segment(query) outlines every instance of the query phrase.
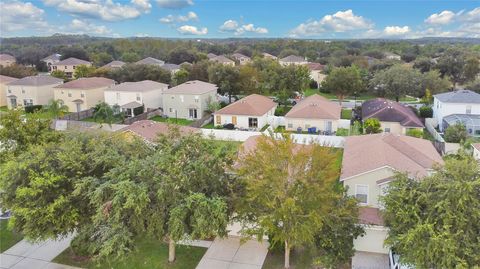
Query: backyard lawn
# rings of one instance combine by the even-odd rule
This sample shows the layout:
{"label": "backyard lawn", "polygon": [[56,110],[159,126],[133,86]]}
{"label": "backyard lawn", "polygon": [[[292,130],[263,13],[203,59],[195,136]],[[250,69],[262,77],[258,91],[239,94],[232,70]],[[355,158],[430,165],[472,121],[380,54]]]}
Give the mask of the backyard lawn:
{"label": "backyard lawn", "polygon": [[142,239],[137,241],[137,249],[134,251],[124,256],[124,259],[120,260],[113,260],[96,262],[84,257],[75,256],[70,248],[68,248],[53,260],[52,262],[90,269],[95,268],[136,269],[149,269],[153,268],[162,269],[192,269],[196,267],[208,248],[206,248],[177,245],[176,250],[176,261],[171,264],[168,261],[168,245],[160,241],[148,239]]}
{"label": "backyard lawn", "polygon": [[225,148],[227,152],[231,154],[235,154],[237,153],[239,148],[242,143],[243,142],[235,141],[231,141],[215,140],[211,139],[213,140],[210,140],[214,147],[216,147],[219,152],[222,148]]}
{"label": "backyard lawn", "polygon": [[20,241],[23,237],[22,235],[7,229],[8,224],[8,220],[0,220],[0,253],[1,253],[5,251],[15,244]]}
{"label": "backyard lawn", "polygon": [[157,115],[149,119],[151,120],[159,122],[163,122],[167,123],[180,125],[187,126],[193,123],[195,121],[184,119],[177,118],[179,119],[173,118],[165,118]]}
{"label": "backyard lawn", "polygon": [[[307,250],[303,249],[292,249],[290,257],[290,269],[309,269],[324,268],[319,265],[314,265],[315,260],[316,256],[315,254]],[[284,252],[276,250],[274,251],[270,250],[267,255],[263,265],[262,269],[284,269]],[[351,266],[345,265],[338,268],[340,269],[352,268]]]}
{"label": "backyard lawn", "polygon": [[341,112],[341,119],[345,119],[350,120],[352,117],[352,110],[350,109],[342,109]]}

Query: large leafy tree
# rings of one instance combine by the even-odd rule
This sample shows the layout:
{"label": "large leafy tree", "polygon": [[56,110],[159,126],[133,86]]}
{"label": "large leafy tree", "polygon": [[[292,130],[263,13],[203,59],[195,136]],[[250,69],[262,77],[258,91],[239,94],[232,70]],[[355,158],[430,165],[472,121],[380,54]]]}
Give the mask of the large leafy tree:
{"label": "large leafy tree", "polygon": [[480,264],[480,239],[479,235],[480,227],[480,166],[471,156],[460,154],[459,157],[446,159],[444,167],[435,168],[435,173],[419,181],[410,178],[402,174],[396,175],[397,179],[390,184],[387,195],[382,198],[385,208],[383,216],[389,229],[386,243],[395,249],[400,255],[403,261],[414,265],[419,268],[474,268]]}
{"label": "large leafy tree", "polygon": [[395,65],[385,70],[378,71],[374,76],[370,82],[370,86],[374,92],[377,92],[378,94],[393,98],[398,102],[400,98],[407,94],[411,94],[417,96],[421,96],[424,92],[421,86],[422,77],[419,71],[402,65]]}
{"label": "large leafy tree", "polygon": [[[295,144],[290,136],[286,135],[279,140],[266,136],[258,138],[255,151],[241,152],[237,172],[238,176],[245,187],[245,191],[238,196],[236,212],[242,224],[242,233],[246,236],[253,236],[259,239],[269,235],[270,243],[284,245],[285,249],[285,268],[289,268],[290,264],[289,260],[291,249],[304,244],[313,244],[317,239],[320,246],[328,247],[324,238],[332,238],[328,231],[333,231],[326,226],[342,218],[331,218],[337,214],[336,209],[344,195],[338,185],[339,169],[337,162],[339,152],[333,149],[316,145],[304,146]],[[355,211],[353,209],[351,218],[355,220]],[[349,228],[338,233],[349,233]],[[351,250],[351,243],[345,247]],[[349,205],[355,209],[355,203]]]}
{"label": "large leafy tree", "polygon": [[102,227],[92,239],[96,242],[100,256],[121,255],[132,246],[135,236],[146,233],[150,236],[159,240],[167,240],[169,244],[169,261],[173,262],[175,258],[175,243],[181,240],[208,238],[212,236],[225,236],[228,216],[231,211],[230,200],[232,183],[225,171],[231,163],[231,159],[226,151],[218,149],[199,135],[180,135],[178,131],[174,130],[167,135],[160,136],[155,147],[155,152],[147,156],[142,160],[134,161],[123,167],[119,167],[107,175],[107,180],[97,188],[92,197],[93,202],[99,209],[94,219],[94,227]]}
{"label": "large leafy tree", "polygon": [[479,59],[475,57],[470,57],[472,58],[467,59],[465,64],[463,74],[465,81],[471,81],[475,80],[475,79],[480,72],[480,64]]}
{"label": "large leafy tree", "polygon": [[77,80],[79,78],[89,77],[95,72],[96,68],[92,66],[82,65],[80,65],[76,67],[74,74],[74,76]]}
{"label": "large leafy tree", "polygon": [[[434,94],[445,92],[452,88],[452,83],[445,77],[441,78],[440,74],[437,70],[433,70],[422,74],[423,75],[421,85],[421,86],[424,91],[427,89],[431,91]],[[420,90],[419,94],[415,95],[416,96],[420,97],[422,95],[418,95],[422,92]]]}
{"label": "large leafy tree", "polygon": [[349,67],[341,67],[335,68],[331,71],[327,77],[322,83],[321,85],[323,89],[336,95],[341,102],[345,97],[349,95],[353,95],[355,92],[359,92],[363,91],[365,87],[363,82],[359,68],[355,66]]}
{"label": "large leafy tree", "polygon": [[239,84],[240,72],[236,67],[221,65],[223,64],[213,64],[208,69],[209,80],[218,86],[221,93],[229,95],[229,102],[231,102],[232,95],[238,94],[240,89]]}
{"label": "large leafy tree", "polygon": [[447,50],[439,57],[438,62],[435,68],[439,70],[442,76],[446,76],[451,78],[454,83],[462,82],[464,73],[464,69],[467,55],[465,51],[460,48],[451,48]]}
{"label": "large leafy tree", "polygon": [[44,108],[44,110],[48,112],[50,115],[56,119],[57,119],[63,116],[67,113],[68,113],[68,106],[67,106],[60,100],[55,100],[53,99],[49,101],[49,103]]}
{"label": "large leafy tree", "polygon": [[121,113],[118,106],[112,107],[106,103],[102,102],[97,104],[94,108],[93,117],[96,123],[97,122],[102,124],[104,123],[108,124],[110,126],[122,117]]}

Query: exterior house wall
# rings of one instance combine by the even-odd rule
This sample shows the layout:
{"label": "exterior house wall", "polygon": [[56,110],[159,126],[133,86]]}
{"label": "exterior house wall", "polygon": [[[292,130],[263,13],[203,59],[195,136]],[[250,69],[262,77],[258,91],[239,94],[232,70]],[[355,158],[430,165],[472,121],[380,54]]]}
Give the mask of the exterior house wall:
{"label": "exterior house wall", "polygon": [[320,70],[311,70],[310,73],[310,78],[315,81],[317,82],[319,88],[322,82],[326,77],[328,75],[322,74]]}
{"label": "exterior house wall", "polygon": [[207,108],[209,100],[216,100],[216,90],[201,94],[179,94],[165,93],[163,97],[163,114],[169,116],[167,117],[176,118],[191,119],[189,115],[189,108],[197,109],[197,119],[201,118],[205,115],[205,111]]}
{"label": "exterior house wall", "polygon": [[[47,105],[50,100],[54,98],[54,87],[59,85],[63,83],[54,84],[41,86],[29,86],[15,85],[7,86],[7,91],[6,96],[12,95],[16,96],[17,107],[18,106],[24,107],[24,99],[32,99],[34,105]],[[8,108],[11,109],[13,108],[10,98],[8,98],[7,103]]]}
{"label": "exterior house wall", "polygon": [[[77,66],[78,65],[61,65],[53,64],[52,67],[52,71],[59,70],[59,71],[63,71],[68,78],[72,78],[74,76],[75,70]],[[91,64],[84,64],[87,66],[91,66]]]}
{"label": "exterior house wall", "polygon": [[0,106],[7,106],[7,100],[6,96],[10,94],[7,94],[7,85],[4,83],[0,83]]}
{"label": "exterior house wall", "polygon": [[99,87],[101,88],[87,89],[67,89],[59,88],[55,89],[54,95],[56,99],[62,100],[65,105],[69,107],[69,112],[77,112],[77,103],[72,101],[80,99],[84,102],[79,105],[80,111],[86,110],[94,106],[99,103],[104,101],[104,90],[109,87]]}
{"label": "exterior house wall", "polygon": [[443,132],[443,125],[442,127],[443,118],[452,114],[467,114],[467,107],[471,108],[471,114],[476,115],[480,115],[480,104],[453,103],[446,103],[442,102],[436,98],[434,98],[433,112],[433,116],[439,124],[439,129]]}
{"label": "exterior house wall", "polygon": [[305,65],[309,63],[307,61],[297,62],[285,62],[280,60],[280,62],[279,60],[280,65],[284,66],[293,65]]}
{"label": "exterior house wall", "polygon": [[389,253],[389,249],[384,246],[384,241],[387,236],[388,229],[382,226],[365,226],[365,235],[361,237],[357,237],[354,241],[354,249],[357,251],[362,251],[367,252],[387,254]]}
{"label": "exterior house wall", "polygon": [[326,122],[332,122],[332,130],[330,131],[336,132],[338,128],[338,120],[328,119],[317,119],[297,118],[293,118],[285,117],[286,126],[286,130],[289,131],[295,131],[300,127],[303,131],[307,131],[307,129],[311,127],[315,127],[318,129],[316,130],[325,131],[326,129]]}
{"label": "exterior house wall", "polygon": [[249,118],[257,118],[258,124],[258,129],[262,129],[264,126],[268,124],[268,118],[269,116],[273,116],[276,108],[276,106],[263,115],[259,116],[251,115],[241,115],[219,114],[215,114],[214,117],[214,124],[215,126],[222,125],[230,123],[233,123],[232,117],[236,117],[236,122],[235,127],[242,128],[249,128]]}
{"label": "exterior house wall", "polygon": [[476,160],[480,160],[480,151],[474,147],[472,145],[473,151],[473,156]]}
{"label": "exterior house wall", "polygon": [[122,106],[123,105],[132,102],[136,102],[141,103],[145,105],[145,109],[152,108],[159,108],[163,106],[163,102],[162,95],[163,89],[159,89],[157,90],[148,91],[144,92],[132,91],[131,92],[127,91],[112,91],[108,90],[104,92],[105,102],[111,106],[116,105]]}

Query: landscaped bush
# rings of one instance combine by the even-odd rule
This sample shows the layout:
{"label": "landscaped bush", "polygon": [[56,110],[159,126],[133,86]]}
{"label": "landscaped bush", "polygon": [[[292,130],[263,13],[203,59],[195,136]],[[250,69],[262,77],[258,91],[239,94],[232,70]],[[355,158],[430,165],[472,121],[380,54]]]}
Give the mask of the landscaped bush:
{"label": "landscaped bush", "polygon": [[457,123],[457,124],[449,126],[445,131],[445,133],[444,138],[446,142],[453,143],[460,143],[461,141],[465,141],[467,137],[467,132],[466,128],[463,124],[459,123]]}
{"label": "landscaped bush", "polygon": [[315,80],[311,79],[313,80],[310,80],[309,87],[313,89],[318,89],[318,84]]}
{"label": "landscaped bush", "polygon": [[419,113],[420,117],[425,118],[432,118],[433,116],[433,111],[432,107],[428,106],[423,106],[419,109]]}
{"label": "landscaped bush", "polygon": [[278,106],[275,111],[274,115],[277,116],[283,116],[292,108],[289,106]]}
{"label": "landscaped bush", "polygon": [[417,129],[408,129],[406,133],[406,135],[414,137],[421,138],[423,137],[423,130]]}
{"label": "landscaped bush", "polygon": [[336,132],[336,135],[339,136],[348,136],[349,134],[349,130],[345,128],[338,128]]}
{"label": "landscaped bush", "polygon": [[32,113],[42,110],[43,105],[32,105],[30,106],[25,106],[25,112],[28,113]]}
{"label": "landscaped bush", "polygon": [[381,125],[379,120],[375,118],[370,118],[364,121],[364,129],[366,134],[382,133]]}

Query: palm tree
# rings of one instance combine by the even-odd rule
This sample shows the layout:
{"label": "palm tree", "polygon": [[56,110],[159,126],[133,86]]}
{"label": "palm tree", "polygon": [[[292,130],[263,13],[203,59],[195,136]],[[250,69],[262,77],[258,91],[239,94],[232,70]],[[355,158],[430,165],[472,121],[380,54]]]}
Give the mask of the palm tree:
{"label": "palm tree", "polygon": [[110,127],[116,120],[118,115],[116,114],[114,110],[111,106],[104,102],[97,104],[94,108],[93,119],[94,117],[95,122],[101,123],[107,123]]}
{"label": "palm tree", "polygon": [[57,119],[61,117],[65,114],[68,113],[68,106],[64,105],[62,100],[55,100],[53,99],[49,101],[48,105],[44,108],[46,112],[50,113],[54,119]]}

